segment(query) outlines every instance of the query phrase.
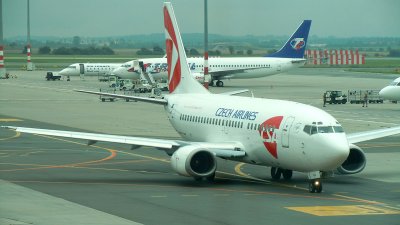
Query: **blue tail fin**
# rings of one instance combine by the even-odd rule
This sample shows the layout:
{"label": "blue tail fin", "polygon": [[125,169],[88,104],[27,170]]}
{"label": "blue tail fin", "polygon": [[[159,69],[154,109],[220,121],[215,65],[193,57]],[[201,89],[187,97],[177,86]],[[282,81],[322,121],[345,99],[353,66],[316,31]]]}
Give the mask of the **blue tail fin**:
{"label": "blue tail fin", "polygon": [[307,42],[309,32],[311,24],[311,20],[304,20],[302,23],[285,44],[280,50],[276,52],[271,54],[265,55],[265,57],[269,57],[290,58],[303,58]]}

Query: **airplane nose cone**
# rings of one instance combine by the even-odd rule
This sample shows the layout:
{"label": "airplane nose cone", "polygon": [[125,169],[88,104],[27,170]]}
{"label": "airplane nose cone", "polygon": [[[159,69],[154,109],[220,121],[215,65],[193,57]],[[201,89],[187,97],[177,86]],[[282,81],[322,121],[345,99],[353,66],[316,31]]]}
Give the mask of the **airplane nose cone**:
{"label": "airplane nose cone", "polygon": [[386,87],[384,88],[383,89],[379,91],[379,96],[384,97],[382,98],[387,98],[387,94],[388,90],[387,92],[388,88]]}
{"label": "airplane nose cone", "polygon": [[66,76],[68,75],[68,73],[66,69],[64,69],[60,71],[59,74],[59,75]]}
{"label": "airplane nose cone", "polygon": [[385,89],[383,89],[379,91],[379,95],[381,96],[385,93],[384,92],[383,90]]}
{"label": "airplane nose cone", "polygon": [[324,142],[325,147],[324,148],[328,151],[324,151],[324,153],[322,156],[325,162],[323,163],[323,167],[325,167],[325,169],[335,169],[339,166],[348,158],[350,151],[350,149],[349,144],[345,135],[343,134],[334,134],[329,136],[332,136],[326,138],[330,138]]}

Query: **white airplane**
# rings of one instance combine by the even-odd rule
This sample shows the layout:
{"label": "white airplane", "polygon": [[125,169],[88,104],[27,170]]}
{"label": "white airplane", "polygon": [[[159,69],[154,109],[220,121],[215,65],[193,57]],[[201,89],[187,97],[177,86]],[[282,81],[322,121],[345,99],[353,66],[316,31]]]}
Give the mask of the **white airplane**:
{"label": "white airplane", "polygon": [[123,64],[119,63],[74,63],[65,68],[59,72],[60,75],[65,76],[82,76],[80,77],[87,76],[102,76],[111,75],[112,71],[121,66]]}
{"label": "white airplane", "polygon": [[294,170],[307,173],[309,180],[309,192],[322,192],[321,173],[335,171],[342,174],[350,174],[357,173],[363,170],[366,164],[366,158],[362,150],[355,143],[400,133],[400,127],[389,128],[346,135],[338,121],[329,114],[319,108],[295,102],[279,100],[247,97],[233,96],[229,93],[221,94],[212,94],[193,78],[187,63],[185,52],[171,3],[164,3],[164,22],[166,37],[166,49],[169,67],[169,94],[162,99],[102,93],[82,90],[77,91],[86,93],[106,95],[158,104],[164,107],[170,122],[183,139],[175,140],[77,132],[20,127],[5,127],[21,132],[73,138],[88,140],[88,145],[101,141],[129,144],[134,148],[142,146],[148,146],[164,150],[170,155],[172,168],[180,175],[192,177],[198,180],[205,178],[213,181],[217,168],[217,162],[216,157],[258,165],[271,167],[271,177],[276,180],[281,178],[290,179]]}
{"label": "white airplane", "polygon": [[[218,87],[224,86],[222,79],[242,79],[257,78],[281,73],[300,66],[304,65],[305,61],[304,56],[309,31],[311,24],[311,20],[304,20],[282,48],[278,52],[261,57],[225,57],[209,58],[209,73],[212,78],[210,85],[213,86],[215,80]],[[123,78],[139,79],[140,71],[151,73],[155,80],[163,78],[167,79],[167,58],[148,58],[129,61],[123,64],[112,72],[113,75]],[[204,58],[188,58],[188,65],[193,75],[199,80],[204,79],[203,68]]]}
{"label": "white airplane", "polygon": [[395,101],[400,101],[400,77],[393,81],[387,86],[380,90],[379,94],[382,98]]}

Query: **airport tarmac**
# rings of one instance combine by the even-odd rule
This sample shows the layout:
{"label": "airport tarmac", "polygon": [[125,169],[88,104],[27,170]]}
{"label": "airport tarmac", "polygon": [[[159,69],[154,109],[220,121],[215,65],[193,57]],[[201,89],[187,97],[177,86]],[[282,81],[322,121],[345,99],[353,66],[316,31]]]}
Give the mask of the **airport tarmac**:
{"label": "airport tarmac", "polygon": [[[149,148],[130,150],[129,146],[105,143],[88,146],[83,141],[19,133],[0,129],[0,224],[209,224],[308,224],[312,223],[333,224],[399,224],[400,218],[400,136],[388,137],[358,144],[367,154],[367,167],[362,173],[350,176],[338,176],[324,181],[324,191],[320,194],[308,194],[306,175],[297,172],[291,181],[271,182],[269,168],[222,160],[218,160],[218,171],[215,183],[195,182],[191,178],[181,177],[170,168],[169,158],[164,152]],[[98,97],[74,92],[73,89],[97,90],[106,87],[107,83],[100,83],[94,78],[87,78],[83,81],[78,78],[71,81],[44,81],[45,71],[9,71],[17,75],[18,79],[0,80],[0,124],[31,127],[171,138],[180,138],[169,123],[161,106],[136,102],[101,102]],[[211,88],[211,92],[222,92],[248,88],[257,97],[286,99],[322,107],[322,93],[326,90],[381,89],[397,76],[348,72],[338,69],[297,69],[287,73],[259,79],[225,81],[225,88]],[[324,109],[336,117],[348,133],[400,125],[400,105],[387,102],[381,104],[370,104],[367,109],[355,104],[329,105]]]}

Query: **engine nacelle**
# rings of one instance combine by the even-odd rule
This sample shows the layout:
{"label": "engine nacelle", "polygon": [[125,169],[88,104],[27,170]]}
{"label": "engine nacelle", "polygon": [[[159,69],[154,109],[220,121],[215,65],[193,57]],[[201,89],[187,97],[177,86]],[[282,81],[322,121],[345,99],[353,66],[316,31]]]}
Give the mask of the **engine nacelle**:
{"label": "engine nacelle", "polygon": [[202,84],[203,84],[205,80],[204,73],[197,73],[193,72],[191,73],[194,78],[199,82]]}
{"label": "engine nacelle", "polygon": [[186,146],[180,148],[174,152],[171,158],[171,164],[173,169],[179,174],[184,176],[201,177],[207,177],[211,176],[215,173],[217,166],[217,161],[215,155],[211,152],[205,149],[201,148],[197,146],[190,145]]}
{"label": "engine nacelle", "polygon": [[340,174],[353,174],[361,172],[365,167],[366,165],[366,159],[365,154],[361,148],[353,144],[350,144],[350,152],[348,157],[343,163],[337,170]]}

